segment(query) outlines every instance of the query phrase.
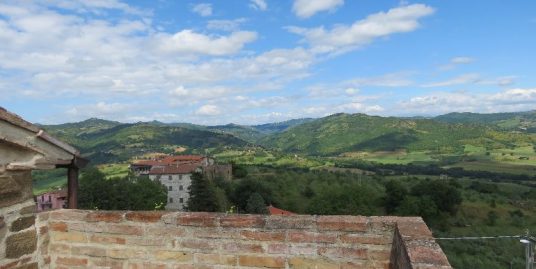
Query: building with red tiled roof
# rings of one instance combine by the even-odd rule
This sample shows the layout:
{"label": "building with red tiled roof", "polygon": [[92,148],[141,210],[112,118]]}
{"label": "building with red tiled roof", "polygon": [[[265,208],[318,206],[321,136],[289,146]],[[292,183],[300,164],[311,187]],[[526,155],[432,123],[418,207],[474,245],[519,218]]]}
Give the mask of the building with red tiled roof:
{"label": "building with red tiled roof", "polygon": [[166,209],[171,210],[184,210],[189,198],[189,188],[191,184],[191,175],[195,172],[203,173],[206,179],[211,180],[217,177],[221,177],[226,180],[230,180],[232,176],[232,169],[231,165],[215,165],[213,159],[205,156],[197,155],[170,155],[166,156],[161,156],[157,159],[149,160],[140,160],[136,161],[130,165],[130,169],[135,173],[139,175],[148,175],[151,180],[158,181],[165,186],[168,191],[168,199]]}
{"label": "building with red tiled roof", "polygon": [[37,211],[40,212],[44,211],[57,209],[66,208],[67,196],[68,198],[67,190],[59,190],[57,191],[49,192],[42,194],[39,195],[35,197],[37,204]]}
{"label": "building with red tiled roof", "polygon": [[274,207],[271,205],[267,207],[270,216],[271,215],[297,215],[296,213],[281,209]]}

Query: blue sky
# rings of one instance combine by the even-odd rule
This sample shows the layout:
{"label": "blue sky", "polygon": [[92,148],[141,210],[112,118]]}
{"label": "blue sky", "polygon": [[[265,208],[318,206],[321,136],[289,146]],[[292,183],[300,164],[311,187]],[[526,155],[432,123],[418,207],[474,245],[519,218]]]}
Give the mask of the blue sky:
{"label": "blue sky", "polygon": [[306,117],[320,117],[338,112],[359,113],[388,116],[431,116],[455,111],[483,113],[532,110],[536,108],[536,80],[534,65],[536,61],[536,1],[461,0],[439,1],[360,0],[295,0],[291,1],[255,0],[172,1],[64,0],[30,1],[6,0],[0,2],[0,105],[32,122],[55,123],[78,121],[93,117],[130,122],[156,120],[167,122],[189,122],[203,124],[254,124]]}

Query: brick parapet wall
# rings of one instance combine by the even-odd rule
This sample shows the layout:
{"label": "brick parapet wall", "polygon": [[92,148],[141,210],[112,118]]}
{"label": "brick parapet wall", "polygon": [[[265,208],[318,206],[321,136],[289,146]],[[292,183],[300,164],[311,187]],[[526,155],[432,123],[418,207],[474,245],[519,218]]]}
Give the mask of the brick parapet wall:
{"label": "brick parapet wall", "polygon": [[[423,268],[419,267],[399,267],[391,265],[393,242],[409,253],[395,258],[422,259],[419,245],[415,249],[410,243],[430,238],[418,239],[423,228],[428,237],[429,231],[421,218],[342,216],[288,216],[232,215],[209,213],[159,212],[122,212],[61,210],[39,214],[38,218],[40,253],[40,268],[250,268]],[[419,266],[435,260],[405,261],[410,266]],[[435,255],[444,256],[440,249]],[[395,231],[400,231],[398,242]]]}

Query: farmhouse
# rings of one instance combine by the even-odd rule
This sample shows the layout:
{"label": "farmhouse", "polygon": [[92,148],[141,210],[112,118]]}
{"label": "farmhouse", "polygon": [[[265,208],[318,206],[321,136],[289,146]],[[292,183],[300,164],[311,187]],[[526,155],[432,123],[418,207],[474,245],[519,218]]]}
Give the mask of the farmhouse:
{"label": "farmhouse", "polygon": [[168,192],[166,210],[184,210],[187,204],[189,197],[189,189],[191,185],[191,177],[194,172],[202,173],[207,180],[214,180],[217,176],[225,180],[231,180],[232,176],[232,165],[225,165],[215,164],[215,160],[206,156],[196,155],[176,155],[174,156],[163,156],[150,160],[138,160],[130,165],[131,170],[138,175],[148,175],[151,180],[158,181],[165,186]]}

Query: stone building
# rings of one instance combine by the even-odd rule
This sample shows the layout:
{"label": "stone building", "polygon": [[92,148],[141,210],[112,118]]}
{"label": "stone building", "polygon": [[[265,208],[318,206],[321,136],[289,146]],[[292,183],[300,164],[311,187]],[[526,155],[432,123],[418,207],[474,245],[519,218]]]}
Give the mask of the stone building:
{"label": "stone building", "polygon": [[241,268],[255,269],[268,268],[326,268],[348,269],[357,268],[408,269],[425,268],[451,269],[449,262],[422,219],[418,217],[317,216],[298,215],[280,216],[158,211],[139,212],[117,211],[100,211],[65,209],[36,213],[36,205],[32,197],[31,170],[68,167],[68,191],[69,207],[76,207],[76,191],[77,169],[85,164],[73,148],[50,137],[36,127],[5,111],[0,109],[0,269],[22,269],[103,268],[122,269],[155,268],[169,269],[180,268],[216,268],[220,269]]}
{"label": "stone building", "polygon": [[130,169],[138,175],[148,175],[151,180],[158,181],[165,186],[168,191],[166,210],[184,210],[187,204],[189,197],[189,188],[191,185],[191,177],[194,172],[202,173],[207,180],[213,180],[218,177],[220,177],[225,180],[231,180],[232,176],[232,166],[228,164],[215,164],[214,159],[205,156],[197,155],[170,155],[168,156],[160,156],[159,158],[148,160],[138,160],[130,165]]}
{"label": "stone building", "polygon": [[67,208],[67,191],[65,190],[56,190],[58,191],[54,191],[41,194],[36,196],[35,199],[37,203],[37,210],[38,212],[56,209]]}

